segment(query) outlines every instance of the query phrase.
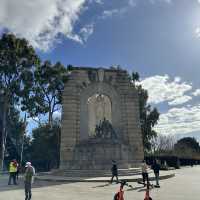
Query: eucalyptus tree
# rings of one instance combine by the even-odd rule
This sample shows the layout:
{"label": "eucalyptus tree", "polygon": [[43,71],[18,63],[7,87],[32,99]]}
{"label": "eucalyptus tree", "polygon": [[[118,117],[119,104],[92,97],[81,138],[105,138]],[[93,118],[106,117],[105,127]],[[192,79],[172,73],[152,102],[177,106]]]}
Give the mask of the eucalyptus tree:
{"label": "eucalyptus tree", "polygon": [[67,70],[61,63],[57,62],[57,63],[53,65],[50,61],[45,61],[40,65],[36,67],[34,74],[34,84],[32,90],[32,92],[28,100],[28,98],[24,99],[23,106],[24,104],[23,109],[28,110],[29,113],[32,118],[37,117],[41,115],[48,115],[48,123],[50,127],[52,127],[53,121],[53,114],[56,112],[60,112],[61,108],[62,97],[62,93],[64,89],[64,85],[67,80]]}
{"label": "eucalyptus tree", "polygon": [[27,40],[18,38],[12,34],[3,34],[0,40],[0,93],[2,100],[3,104],[2,117],[2,126],[1,149],[1,158],[2,160],[1,167],[3,170],[4,155],[6,143],[7,133],[6,129],[7,123],[7,117],[10,111],[10,107],[18,104],[25,99],[29,97],[33,84],[34,75],[33,73],[35,66],[39,65],[40,61],[33,47],[29,44]]}
{"label": "eucalyptus tree", "polygon": [[158,135],[154,129],[154,127],[157,123],[159,119],[159,113],[157,109],[158,108],[152,108],[152,106],[148,104],[148,91],[143,88],[141,84],[135,84],[136,81],[139,81],[140,77],[138,73],[137,72],[133,72],[131,78],[131,79],[135,85],[136,88],[138,92],[139,101],[140,119],[142,134],[143,138],[143,142],[145,153],[151,150],[151,140]]}
{"label": "eucalyptus tree", "polygon": [[56,169],[59,165],[60,142],[60,139],[61,125],[59,121],[54,120],[52,124],[52,127],[49,126],[49,124],[43,124],[33,130],[32,135],[32,141],[30,145],[30,152],[31,159],[35,164],[38,169],[49,170],[51,169],[49,168],[56,167]]}

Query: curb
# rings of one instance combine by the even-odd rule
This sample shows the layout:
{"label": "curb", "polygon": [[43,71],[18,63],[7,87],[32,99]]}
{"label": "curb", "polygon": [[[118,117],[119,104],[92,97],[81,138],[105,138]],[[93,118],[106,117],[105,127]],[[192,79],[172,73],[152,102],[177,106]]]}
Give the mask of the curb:
{"label": "curb", "polygon": [[[93,183],[98,182],[109,182],[109,180],[107,179],[100,179],[102,180],[94,179],[89,180],[91,179],[75,179],[68,177],[68,179],[63,179],[49,178],[35,177],[35,180],[40,181],[57,182],[64,182],[62,183],[67,182],[65,183],[70,182],[70,183],[79,182],[89,182]],[[125,180],[129,182],[137,182],[142,180],[142,178],[134,178],[130,179],[132,178],[124,179],[119,177],[120,180]],[[161,176],[160,175],[160,180],[163,180],[175,177],[175,173],[170,174]],[[151,181],[155,180],[155,177],[150,177],[149,180]]]}

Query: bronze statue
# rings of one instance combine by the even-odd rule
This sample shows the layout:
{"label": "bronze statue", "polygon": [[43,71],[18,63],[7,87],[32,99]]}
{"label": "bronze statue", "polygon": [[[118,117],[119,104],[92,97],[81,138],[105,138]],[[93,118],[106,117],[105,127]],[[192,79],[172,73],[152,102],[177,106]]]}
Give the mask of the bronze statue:
{"label": "bronze statue", "polygon": [[99,125],[96,125],[95,130],[95,134],[97,138],[102,138],[113,139],[117,139],[117,135],[113,128],[112,124],[105,118],[104,118],[102,122],[100,121]]}

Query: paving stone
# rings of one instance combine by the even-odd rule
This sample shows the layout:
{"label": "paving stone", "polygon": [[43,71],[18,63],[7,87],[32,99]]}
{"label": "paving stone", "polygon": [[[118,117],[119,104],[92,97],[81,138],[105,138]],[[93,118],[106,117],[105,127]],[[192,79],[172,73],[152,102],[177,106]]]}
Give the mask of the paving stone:
{"label": "paving stone", "polygon": [[[36,182],[33,189],[33,200],[112,200],[115,193],[120,185],[115,184],[99,183],[87,183],[73,182],[75,183],[49,182],[44,181]],[[173,178],[161,181],[160,182],[161,188],[154,188],[149,192],[154,200],[200,200],[199,195],[200,171],[200,167],[195,166],[181,169],[176,171],[176,176]],[[16,186],[9,186],[8,188],[7,181],[8,177],[0,176],[0,200],[23,200],[24,198],[23,182],[21,180],[20,185]],[[144,198],[145,191],[142,186],[135,183],[131,183],[134,188],[125,187],[125,200],[143,200]]]}

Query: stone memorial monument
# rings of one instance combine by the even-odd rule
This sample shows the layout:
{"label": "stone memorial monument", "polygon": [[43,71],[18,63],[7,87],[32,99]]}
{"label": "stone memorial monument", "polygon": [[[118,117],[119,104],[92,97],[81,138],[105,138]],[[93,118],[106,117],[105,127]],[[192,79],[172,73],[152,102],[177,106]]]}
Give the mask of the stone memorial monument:
{"label": "stone memorial monument", "polygon": [[61,135],[60,164],[60,169],[65,170],[110,170],[112,160],[115,160],[118,164],[118,168],[125,168],[136,167],[144,159],[141,130],[139,119],[139,107],[138,96],[134,85],[130,80],[127,71],[119,69],[87,68],[79,68],[75,67],[70,70],[69,81],[66,83],[63,98],[62,128]]}

